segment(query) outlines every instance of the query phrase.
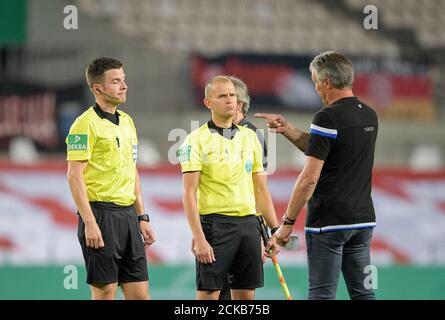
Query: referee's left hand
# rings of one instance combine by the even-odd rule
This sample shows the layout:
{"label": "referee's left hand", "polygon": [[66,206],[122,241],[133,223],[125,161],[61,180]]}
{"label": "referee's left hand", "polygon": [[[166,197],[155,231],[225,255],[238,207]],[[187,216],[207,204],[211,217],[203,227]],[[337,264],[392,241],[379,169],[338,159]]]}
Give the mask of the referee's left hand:
{"label": "referee's left hand", "polygon": [[140,224],[142,236],[144,240],[144,243],[146,248],[152,244],[156,241],[155,237],[154,232],[151,228],[150,223],[146,221],[141,221]]}
{"label": "referee's left hand", "polygon": [[268,241],[266,247],[264,251],[264,255],[267,257],[271,258],[273,256],[277,255],[280,251],[280,249],[277,243],[276,242],[276,238],[272,236]]}

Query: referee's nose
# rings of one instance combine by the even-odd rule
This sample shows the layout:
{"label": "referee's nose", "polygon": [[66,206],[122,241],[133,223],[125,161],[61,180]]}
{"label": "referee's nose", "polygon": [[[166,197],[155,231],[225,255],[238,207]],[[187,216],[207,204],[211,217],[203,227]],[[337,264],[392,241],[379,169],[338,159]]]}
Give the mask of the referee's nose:
{"label": "referee's nose", "polygon": [[121,90],[126,92],[128,88],[127,84],[126,83],[124,79],[122,82],[122,85],[120,89]]}

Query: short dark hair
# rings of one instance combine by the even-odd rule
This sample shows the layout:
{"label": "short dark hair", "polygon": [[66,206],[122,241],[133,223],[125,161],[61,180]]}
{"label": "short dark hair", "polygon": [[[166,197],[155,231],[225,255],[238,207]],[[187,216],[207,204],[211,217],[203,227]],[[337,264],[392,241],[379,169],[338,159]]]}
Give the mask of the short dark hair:
{"label": "short dark hair", "polygon": [[94,59],[87,67],[86,70],[86,77],[88,85],[91,87],[96,83],[103,83],[104,79],[104,73],[109,70],[122,68],[123,63],[118,60],[112,58],[102,57]]}

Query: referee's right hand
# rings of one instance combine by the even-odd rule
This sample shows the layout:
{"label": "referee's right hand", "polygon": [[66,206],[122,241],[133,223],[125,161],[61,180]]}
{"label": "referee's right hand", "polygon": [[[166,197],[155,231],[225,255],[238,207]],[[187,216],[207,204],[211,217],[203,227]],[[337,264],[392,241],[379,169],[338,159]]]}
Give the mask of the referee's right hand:
{"label": "referee's right hand", "polygon": [[86,243],[87,247],[90,247],[95,249],[99,249],[104,247],[104,242],[98,225],[96,221],[92,220],[94,221],[85,222],[85,231]]}
{"label": "referee's right hand", "polygon": [[213,249],[204,237],[199,239],[193,238],[192,241],[192,251],[195,256],[200,263],[208,264],[213,262],[216,261],[214,254]]}

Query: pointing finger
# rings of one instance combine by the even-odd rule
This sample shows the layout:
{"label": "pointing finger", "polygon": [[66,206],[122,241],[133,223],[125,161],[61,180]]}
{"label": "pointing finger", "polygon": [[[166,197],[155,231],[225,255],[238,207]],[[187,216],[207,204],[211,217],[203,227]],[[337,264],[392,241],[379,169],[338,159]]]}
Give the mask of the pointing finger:
{"label": "pointing finger", "polygon": [[264,113],[256,113],[255,112],[254,117],[259,118],[263,118],[267,120],[270,120],[274,118],[275,116],[274,114]]}

